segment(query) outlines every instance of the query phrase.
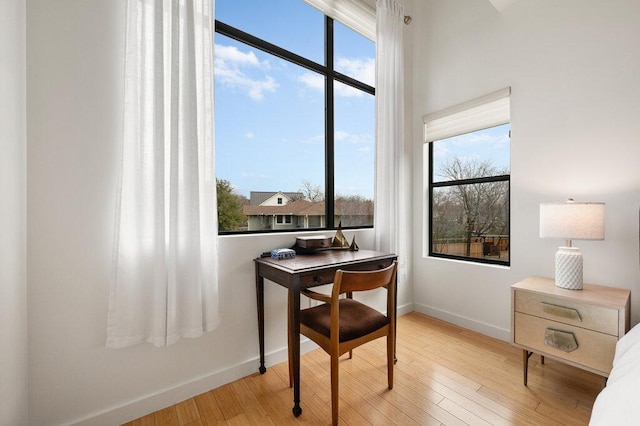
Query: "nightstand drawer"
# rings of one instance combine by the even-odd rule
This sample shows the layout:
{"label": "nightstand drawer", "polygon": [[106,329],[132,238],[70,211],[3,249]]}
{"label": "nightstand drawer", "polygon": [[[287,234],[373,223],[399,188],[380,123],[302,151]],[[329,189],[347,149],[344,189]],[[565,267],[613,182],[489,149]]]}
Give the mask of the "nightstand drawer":
{"label": "nightstand drawer", "polygon": [[[589,330],[534,316],[516,312],[514,319],[515,330],[514,343],[528,347],[537,352],[550,355],[594,369],[608,375],[612,367],[615,348],[618,338],[614,336]],[[565,342],[575,339],[575,347]]]}
{"label": "nightstand drawer", "polygon": [[514,295],[515,299],[515,311],[554,321],[604,333],[617,337],[620,333],[619,326],[618,309],[604,307],[586,303],[579,300],[569,300],[546,294],[542,294],[516,290]]}

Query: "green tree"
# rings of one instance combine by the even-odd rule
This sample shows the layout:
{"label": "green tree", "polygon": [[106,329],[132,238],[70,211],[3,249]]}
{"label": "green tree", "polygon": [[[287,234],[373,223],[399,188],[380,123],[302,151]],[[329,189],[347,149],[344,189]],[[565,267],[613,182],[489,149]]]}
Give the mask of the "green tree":
{"label": "green tree", "polygon": [[221,179],[216,179],[217,195],[218,217],[219,231],[235,231],[246,225],[247,218],[243,213],[243,205],[248,203],[246,197],[234,193],[233,185],[228,181]]}

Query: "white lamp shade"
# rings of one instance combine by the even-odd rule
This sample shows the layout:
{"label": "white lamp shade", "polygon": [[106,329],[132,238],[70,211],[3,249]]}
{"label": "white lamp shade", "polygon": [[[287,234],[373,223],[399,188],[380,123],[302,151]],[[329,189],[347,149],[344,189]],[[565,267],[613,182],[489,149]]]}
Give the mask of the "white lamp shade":
{"label": "white lamp shade", "polygon": [[565,203],[544,203],[540,204],[540,238],[560,238],[570,240],[604,240],[604,203],[596,202],[582,203],[569,202]]}

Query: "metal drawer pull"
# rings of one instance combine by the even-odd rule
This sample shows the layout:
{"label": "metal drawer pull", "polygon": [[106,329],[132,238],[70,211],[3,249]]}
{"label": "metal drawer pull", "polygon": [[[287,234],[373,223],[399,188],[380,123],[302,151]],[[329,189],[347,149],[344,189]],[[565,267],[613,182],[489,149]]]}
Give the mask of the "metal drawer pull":
{"label": "metal drawer pull", "polygon": [[565,306],[556,305],[544,302],[539,302],[542,306],[544,312],[560,317],[581,322],[581,317],[578,310],[571,308],[563,307]]}
{"label": "metal drawer pull", "polygon": [[545,343],[546,345],[554,348],[568,353],[573,351],[578,348],[578,343],[576,339],[574,334],[571,332],[547,328],[545,331]]}

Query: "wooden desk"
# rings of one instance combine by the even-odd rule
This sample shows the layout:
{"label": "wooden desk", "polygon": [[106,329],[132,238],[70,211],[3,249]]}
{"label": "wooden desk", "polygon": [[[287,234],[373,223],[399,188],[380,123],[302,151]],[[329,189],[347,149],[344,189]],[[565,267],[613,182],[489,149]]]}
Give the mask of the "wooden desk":
{"label": "wooden desk", "polygon": [[294,258],[278,260],[267,257],[255,259],[257,303],[260,353],[260,365],[259,370],[262,375],[266,372],[264,353],[264,282],[265,278],[288,289],[289,305],[289,341],[291,345],[294,398],[293,414],[297,417],[301,414],[300,395],[300,290],[312,287],[333,283],[335,273],[338,269],[347,270],[370,270],[381,269],[388,266],[396,259],[398,255],[368,250],[351,251],[335,250],[328,250],[309,255],[298,255]]}

